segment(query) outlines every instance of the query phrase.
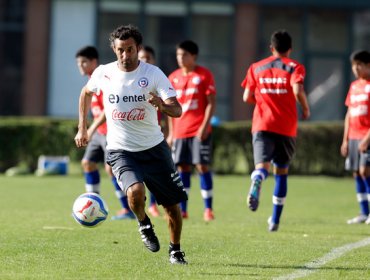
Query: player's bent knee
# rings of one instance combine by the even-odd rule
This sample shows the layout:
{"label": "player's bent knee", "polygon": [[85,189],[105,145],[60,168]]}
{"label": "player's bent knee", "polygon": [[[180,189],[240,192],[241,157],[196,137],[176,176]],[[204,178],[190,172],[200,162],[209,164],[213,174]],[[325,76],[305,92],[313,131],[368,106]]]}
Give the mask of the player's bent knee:
{"label": "player's bent knee", "polygon": [[178,166],[177,164],[177,168],[179,172],[191,172],[192,168],[192,166],[190,165],[179,164]]}
{"label": "player's bent knee", "polygon": [[144,199],[145,197],[145,189],[142,183],[137,183],[130,186],[127,191],[127,194],[129,198],[138,199]]}
{"label": "player's bent knee", "polygon": [[197,164],[196,167],[198,172],[201,173],[205,173],[209,172],[209,166],[207,165]]}
{"label": "player's bent knee", "polygon": [[358,175],[362,177],[363,178],[368,178],[370,175],[370,166],[360,166],[358,173]]}
{"label": "player's bent knee", "polygon": [[97,170],[97,164],[93,162],[86,160],[82,160],[81,163],[81,165],[84,171],[87,172],[91,172]]}

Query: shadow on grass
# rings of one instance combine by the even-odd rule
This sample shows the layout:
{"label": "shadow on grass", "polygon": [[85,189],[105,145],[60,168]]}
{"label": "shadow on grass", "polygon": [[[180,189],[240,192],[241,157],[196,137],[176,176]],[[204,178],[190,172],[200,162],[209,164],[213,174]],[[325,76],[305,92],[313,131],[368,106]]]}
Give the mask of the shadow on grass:
{"label": "shadow on grass", "polygon": [[[257,265],[249,264],[234,263],[230,264],[222,264],[221,266],[225,267],[234,268],[257,269],[264,269],[268,270],[273,269],[277,269],[290,270],[286,273],[294,272],[292,270],[310,270],[315,271],[315,270],[319,271],[319,270],[323,271],[327,270],[332,271],[338,270],[339,271],[361,271],[368,270],[368,268],[353,268],[340,266],[332,267],[328,267],[312,268],[304,266],[292,265]],[[196,274],[206,276],[229,276],[231,277],[240,276],[258,277],[262,275],[253,271],[249,271],[237,272],[233,271],[229,273],[225,271],[221,272],[214,272],[198,271]],[[216,263],[209,265],[218,267],[221,265],[219,263],[215,264]]]}
{"label": "shadow on grass", "polygon": [[[322,271],[328,270],[351,271],[361,271],[368,270],[368,268],[352,268],[340,266],[333,267],[329,267],[311,268],[303,266],[285,265],[262,265],[242,264],[223,264],[223,266],[228,267],[247,268],[256,269],[276,269],[299,270],[324,270]],[[254,272],[243,272],[239,273],[233,272],[228,273],[226,272],[198,272],[197,274],[203,275],[224,276],[242,276],[240,275],[249,276],[258,276],[261,274]],[[214,264],[219,267],[219,264]]]}
{"label": "shadow on grass", "polygon": [[285,265],[261,265],[241,264],[224,264],[223,266],[237,267],[246,268],[252,268],[273,269],[294,269],[299,270],[297,269],[314,270],[333,270],[354,271],[362,271],[367,270],[369,269],[365,267],[363,268],[353,268],[340,266],[332,267],[315,267],[315,268],[303,266]]}

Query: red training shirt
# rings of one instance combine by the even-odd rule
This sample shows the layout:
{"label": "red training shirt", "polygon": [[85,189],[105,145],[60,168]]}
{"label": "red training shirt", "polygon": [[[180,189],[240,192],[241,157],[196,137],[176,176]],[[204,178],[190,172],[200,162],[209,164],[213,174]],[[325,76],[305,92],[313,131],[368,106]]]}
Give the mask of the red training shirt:
{"label": "red training shirt", "polygon": [[292,85],[298,83],[303,83],[305,76],[305,69],[303,65],[294,60],[287,57],[280,57],[271,56],[251,65],[248,70],[245,79],[242,81],[241,86],[248,89],[255,94],[256,104],[253,114],[252,127],[252,133],[259,131],[265,131],[272,132],[291,137],[295,137],[297,133],[297,124],[298,120],[297,111],[296,99],[293,92]]}
{"label": "red training shirt", "polygon": [[[207,95],[216,94],[214,78],[211,72],[207,68],[200,66],[196,66],[194,70],[186,75],[179,68],[169,75],[169,79],[177,94],[177,98],[182,108],[183,112],[181,118],[172,118],[173,128],[173,135],[174,139],[195,137],[199,128],[202,123],[205,116],[205,109],[208,104],[207,99]],[[209,124],[208,130],[210,133],[211,127]]]}
{"label": "red training shirt", "polygon": [[349,124],[348,139],[362,139],[366,135],[370,128],[370,81],[359,79],[351,83],[345,102],[345,104],[348,108],[349,116]]}
{"label": "red training shirt", "polygon": [[[94,119],[98,118],[103,112],[104,114],[103,96],[103,92],[99,90],[98,94],[96,93],[93,94],[91,102],[91,111]],[[103,135],[106,135],[107,133],[107,125],[105,121],[104,123],[97,128],[97,132]]]}

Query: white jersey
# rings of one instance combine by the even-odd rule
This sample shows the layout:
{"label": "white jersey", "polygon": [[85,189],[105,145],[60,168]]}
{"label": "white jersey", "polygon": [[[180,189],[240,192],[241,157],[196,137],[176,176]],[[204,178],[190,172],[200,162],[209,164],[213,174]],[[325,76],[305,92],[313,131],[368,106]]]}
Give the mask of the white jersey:
{"label": "white jersey", "polygon": [[158,122],[157,112],[155,108],[147,101],[150,97],[149,92],[156,94],[164,100],[177,96],[170,82],[163,72],[156,66],[142,62],[140,62],[138,68],[131,72],[125,72],[119,69],[116,61],[105,65],[101,65],[96,68],[87,84],[88,90],[95,92],[101,89],[104,93],[103,97],[107,126],[107,150],[125,150],[134,152],[141,151],[151,148],[163,141],[164,137]]}

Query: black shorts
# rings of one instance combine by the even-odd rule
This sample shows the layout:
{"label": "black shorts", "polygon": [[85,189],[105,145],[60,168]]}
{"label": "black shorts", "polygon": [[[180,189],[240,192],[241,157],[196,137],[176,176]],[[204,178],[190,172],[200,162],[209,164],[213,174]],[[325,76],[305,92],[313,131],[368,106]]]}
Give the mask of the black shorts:
{"label": "black shorts", "polygon": [[276,165],[280,167],[288,166],[293,158],[295,152],[296,142],[296,138],[282,135],[275,133],[263,131],[259,131],[253,134],[253,149],[254,161],[255,165],[260,163],[273,161],[271,162]]}
{"label": "black shorts", "polygon": [[360,140],[354,140],[350,139],[348,145],[348,155],[345,162],[345,170],[350,171],[359,171],[360,166],[361,167],[370,166],[370,151],[369,146],[365,153],[360,153],[358,149],[359,144]]}
{"label": "black shorts", "polygon": [[83,159],[89,161],[98,163],[99,162],[105,162],[105,161],[107,154],[106,146],[107,144],[106,139],[106,135],[101,134],[97,132],[95,132],[92,137],[87,146],[84,154]]}
{"label": "black shorts", "polygon": [[172,147],[172,156],[175,164],[177,165],[182,164],[186,164],[191,165],[200,164],[209,165],[211,162],[211,146],[212,148],[211,134],[206,140],[202,141],[195,137],[178,139],[175,140]]}
{"label": "black shorts", "polygon": [[123,150],[108,150],[107,163],[112,166],[113,174],[118,178],[118,182],[123,191],[126,193],[128,188],[137,182],[144,183],[151,193],[155,196],[157,203],[167,206],[173,205],[183,201],[187,200],[187,195],[180,177],[173,163],[169,146],[165,141],[163,141],[154,147],[147,150],[136,152],[131,152]]}

